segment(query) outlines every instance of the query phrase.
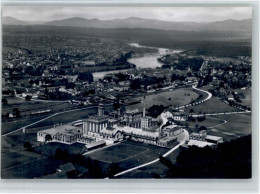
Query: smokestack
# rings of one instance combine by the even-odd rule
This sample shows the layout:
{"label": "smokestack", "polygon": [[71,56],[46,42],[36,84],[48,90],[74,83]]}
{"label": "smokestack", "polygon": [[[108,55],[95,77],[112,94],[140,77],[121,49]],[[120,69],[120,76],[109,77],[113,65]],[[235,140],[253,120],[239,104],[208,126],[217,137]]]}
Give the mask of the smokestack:
{"label": "smokestack", "polygon": [[98,116],[100,116],[100,117],[104,115],[104,108],[103,104],[99,104],[98,109]]}
{"label": "smokestack", "polygon": [[144,95],[143,102],[143,117],[145,117],[145,97]]}

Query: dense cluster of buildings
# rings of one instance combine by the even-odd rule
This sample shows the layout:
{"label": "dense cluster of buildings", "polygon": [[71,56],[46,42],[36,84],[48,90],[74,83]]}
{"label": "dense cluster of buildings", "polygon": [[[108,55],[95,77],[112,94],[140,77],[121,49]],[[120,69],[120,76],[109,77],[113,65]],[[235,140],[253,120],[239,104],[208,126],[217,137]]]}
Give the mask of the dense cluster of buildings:
{"label": "dense cluster of buildings", "polygon": [[[66,144],[81,143],[86,144],[88,150],[120,141],[127,139],[130,140],[170,148],[174,146],[184,131],[184,128],[171,121],[182,121],[187,118],[182,113],[169,109],[168,109],[161,114],[161,116],[167,119],[168,123],[158,126],[158,121],[153,121],[151,117],[145,115],[145,99],[143,102],[143,111],[139,111],[138,109],[122,111],[118,110],[115,116],[111,117],[111,114],[105,114],[104,104],[99,104],[97,114],[69,125],[70,124],[55,126],[50,129],[39,131],[37,134],[37,141],[42,142],[58,142]],[[189,139],[187,146],[193,146],[193,145],[201,147],[208,146],[212,146],[223,142],[223,138],[215,136],[207,135],[206,131],[201,131],[198,133],[191,133]]]}
{"label": "dense cluster of buildings", "polygon": [[37,140],[41,142],[58,142],[68,144],[79,143],[92,144],[101,141],[106,141],[107,144],[116,142],[125,139],[129,139],[135,141],[156,145],[164,147],[171,147],[177,140],[177,136],[183,132],[182,128],[178,126],[173,124],[164,128],[162,126],[158,126],[158,121],[152,121],[152,117],[146,116],[145,109],[145,105],[142,112],[136,109],[134,110],[128,110],[122,113],[119,110],[117,117],[112,117],[104,113],[104,104],[99,104],[98,109],[98,114],[89,117],[81,122],[82,126],[64,125],[54,126],[53,128],[45,130],[39,131],[37,134]]}
{"label": "dense cluster of buildings", "polygon": [[[131,96],[138,94],[155,92],[163,88],[173,89],[175,87],[195,84],[212,86],[214,95],[221,97],[229,101],[238,101],[241,97],[240,93],[231,93],[230,89],[246,88],[251,86],[251,57],[237,56],[236,61],[240,63],[228,63],[218,61],[213,58],[203,58],[199,71],[193,69],[189,66],[182,70],[167,67],[157,68],[132,69],[123,73],[112,74],[93,81],[84,81],[79,79],[79,72],[89,70],[94,70],[98,67],[111,67],[128,53],[141,54],[155,52],[155,49],[140,47],[133,47],[125,43],[103,39],[98,40],[90,38],[84,40],[72,39],[73,44],[69,47],[64,37],[45,37],[35,42],[35,37],[17,35],[20,41],[18,43],[12,35],[4,34],[4,45],[10,45],[23,46],[24,49],[3,49],[3,94],[10,95],[17,95],[24,98],[28,97],[46,100],[69,100],[87,105],[101,102],[107,100],[113,103],[117,101],[131,104]],[[104,107],[100,103],[97,115],[92,116],[82,121],[82,127],[68,125],[58,126],[38,132],[37,139],[42,142],[54,141],[69,144],[77,142],[89,144],[101,141],[112,142],[127,138],[133,140],[170,148],[176,141],[176,136],[180,135],[183,129],[174,124],[163,128],[159,127],[157,121],[146,115],[145,106],[142,111],[136,109],[116,112],[114,116],[104,114]],[[182,122],[187,120],[187,116],[182,112],[169,108],[161,114],[171,121]],[[190,143],[197,141],[212,143],[216,143],[214,138],[203,134],[191,134]],[[48,114],[54,110],[48,109],[36,111],[38,115],[44,112]],[[195,57],[180,53],[178,55],[183,59]],[[9,113],[2,118],[13,118],[13,114]],[[174,64],[180,64],[176,53]],[[133,87],[136,80],[140,83],[139,87]],[[31,52],[32,47],[36,52]],[[34,115],[31,113],[26,116]]]}
{"label": "dense cluster of buildings", "polygon": [[[4,45],[15,45],[11,48],[4,46],[3,53],[3,72],[2,77],[3,89],[3,93],[9,95],[14,95],[15,90],[20,95],[36,98],[56,100],[65,100],[73,98],[82,98],[90,90],[94,89],[98,92],[103,92],[103,88],[98,82],[90,84],[82,83],[82,80],[77,79],[79,72],[92,72],[108,70],[115,70],[119,66],[123,68],[131,68],[124,64],[115,64],[127,53],[143,54],[150,52],[154,52],[157,50],[150,48],[142,48],[134,47],[120,41],[112,41],[109,39],[100,39],[98,42],[96,38],[88,37],[82,40],[72,39],[68,45],[68,40],[61,36],[52,37],[48,36],[43,36],[39,39],[33,36],[23,35],[18,34],[15,36],[4,32]],[[112,90],[121,92],[129,89],[129,85],[111,84],[113,87],[107,88]],[[20,41],[16,41],[18,37]]]}

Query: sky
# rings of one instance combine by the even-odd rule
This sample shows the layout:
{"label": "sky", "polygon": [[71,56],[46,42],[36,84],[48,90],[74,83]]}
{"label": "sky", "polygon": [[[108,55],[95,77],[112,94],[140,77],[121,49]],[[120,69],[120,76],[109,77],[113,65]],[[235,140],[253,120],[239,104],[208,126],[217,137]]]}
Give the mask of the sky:
{"label": "sky", "polygon": [[102,20],[118,19],[122,19],[130,17],[135,17],[151,19],[155,19],[169,21],[182,21],[205,22],[220,21],[228,19],[233,19],[238,20],[252,18],[252,7],[95,7],[79,6],[75,5],[73,6],[2,6],[2,16],[9,16],[14,17],[20,20],[27,21],[46,21],[57,20],[74,17],[80,17],[88,19],[96,18]]}

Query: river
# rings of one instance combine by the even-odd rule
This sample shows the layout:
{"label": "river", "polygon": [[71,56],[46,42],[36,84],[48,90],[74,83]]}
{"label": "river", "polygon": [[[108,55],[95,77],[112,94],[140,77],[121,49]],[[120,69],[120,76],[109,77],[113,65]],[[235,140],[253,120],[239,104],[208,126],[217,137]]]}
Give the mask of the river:
{"label": "river", "polygon": [[[137,43],[129,43],[130,46],[137,47],[154,48],[158,49],[158,52],[156,53],[146,54],[142,56],[138,57],[134,57],[129,59],[128,62],[136,65],[136,68],[152,68],[161,67],[162,63],[158,62],[158,60],[157,59],[167,54],[179,53],[182,50],[176,50],[163,48],[149,47],[144,46],[140,45]],[[122,70],[107,71],[101,72],[97,72],[93,73],[94,80],[103,79],[103,78],[106,74],[113,73],[124,72],[128,71],[128,69],[124,69]]]}

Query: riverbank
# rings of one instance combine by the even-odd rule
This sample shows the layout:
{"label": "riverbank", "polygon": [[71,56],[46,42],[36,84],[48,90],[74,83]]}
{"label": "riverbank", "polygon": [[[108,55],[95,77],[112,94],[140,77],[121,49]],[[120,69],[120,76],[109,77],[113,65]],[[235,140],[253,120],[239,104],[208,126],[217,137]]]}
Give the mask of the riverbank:
{"label": "riverbank", "polygon": [[140,45],[137,43],[130,43],[129,45],[133,46],[134,47],[141,47],[152,48],[157,50],[157,52],[149,54],[145,54],[140,56],[136,55],[135,56],[133,55],[130,59],[129,57],[128,62],[135,65],[137,69],[138,68],[155,68],[160,67],[164,64],[160,62],[159,63],[158,59],[165,55],[170,54],[182,52],[181,50],[176,50],[164,48],[148,47]]}
{"label": "riverbank", "polygon": [[104,71],[104,67],[102,65],[103,69],[101,70],[96,69],[98,70],[92,72],[94,80],[103,79],[106,74],[110,74],[122,72],[125,72],[131,69],[138,68],[138,69],[149,68],[155,68],[160,67],[164,64],[160,62],[159,63],[158,59],[165,55],[170,54],[182,52],[181,50],[176,50],[164,48],[148,47],[140,45],[137,43],[129,43],[130,46],[135,47],[142,47],[154,49],[155,52],[143,54],[131,54],[131,57],[127,58],[127,64],[118,66],[117,67],[117,68],[112,70],[113,66],[109,66]]}

